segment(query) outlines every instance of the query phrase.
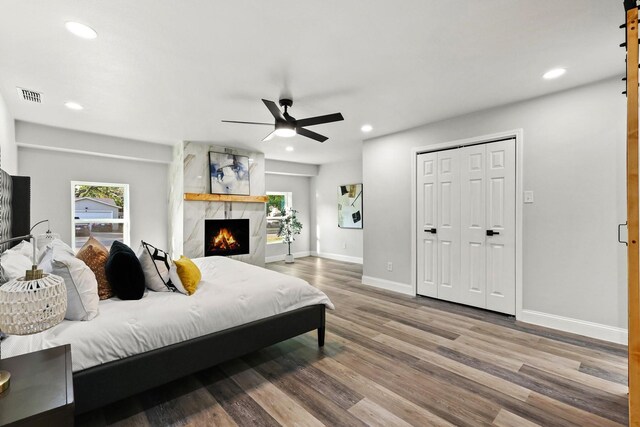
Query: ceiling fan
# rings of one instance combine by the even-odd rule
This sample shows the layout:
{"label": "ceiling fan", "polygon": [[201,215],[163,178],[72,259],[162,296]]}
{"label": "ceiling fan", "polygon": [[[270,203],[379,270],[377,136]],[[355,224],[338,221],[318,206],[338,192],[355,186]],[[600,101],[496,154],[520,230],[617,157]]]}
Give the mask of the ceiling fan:
{"label": "ceiling fan", "polygon": [[284,98],[279,100],[280,106],[284,107],[284,113],[279,109],[275,102],[269,100],[261,99],[275,119],[275,123],[252,122],[240,121],[222,120],[222,122],[231,123],[262,125],[275,126],[275,129],[262,140],[267,141],[275,136],[288,137],[296,136],[296,134],[313,139],[322,143],[329,138],[307,129],[304,127],[345,120],[341,113],[337,113],[313,117],[297,120],[288,114],[288,109],[293,105],[293,100]]}

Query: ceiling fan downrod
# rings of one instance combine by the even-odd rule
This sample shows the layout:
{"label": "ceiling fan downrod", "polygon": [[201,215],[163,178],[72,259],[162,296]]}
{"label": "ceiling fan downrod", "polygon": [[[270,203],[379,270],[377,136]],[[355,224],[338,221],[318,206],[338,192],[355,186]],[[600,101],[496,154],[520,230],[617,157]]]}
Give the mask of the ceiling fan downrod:
{"label": "ceiling fan downrod", "polygon": [[287,98],[284,98],[279,100],[279,103],[281,107],[284,107],[284,114],[288,114],[288,108],[292,106],[293,102],[292,100]]}

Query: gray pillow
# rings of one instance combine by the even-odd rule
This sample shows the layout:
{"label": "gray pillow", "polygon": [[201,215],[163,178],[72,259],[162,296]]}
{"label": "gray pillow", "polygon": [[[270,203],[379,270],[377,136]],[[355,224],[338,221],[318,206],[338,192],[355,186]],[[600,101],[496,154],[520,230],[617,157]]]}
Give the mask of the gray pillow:
{"label": "gray pillow", "polygon": [[46,249],[52,253],[42,255],[43,262],[40,266],[44,272],[54,274],[63,278],[67,291],[67,310],[64,318],[68,320],[84,321],[91,320],[97,316],[99,299],[98,292],[97,281],[94,274],[88,266],[63,247],[55,246]]}

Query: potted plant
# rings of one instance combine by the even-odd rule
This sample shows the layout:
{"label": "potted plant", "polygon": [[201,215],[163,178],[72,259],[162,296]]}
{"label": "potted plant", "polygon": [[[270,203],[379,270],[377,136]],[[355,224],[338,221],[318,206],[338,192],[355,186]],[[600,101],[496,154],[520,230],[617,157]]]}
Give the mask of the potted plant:
{"label": "potted plant", "polygon": [[281,222],[278,232],[278,237],[283,237],[283,243],[288,244],[288,252],[285,256],[285,263],[294,263],[294,258],[291,252],[291,244],[295,239],[295,235],[300,234],[302,228],[302,224],[298,220],[296,215],[297,211],[293,209],[288,209]]}

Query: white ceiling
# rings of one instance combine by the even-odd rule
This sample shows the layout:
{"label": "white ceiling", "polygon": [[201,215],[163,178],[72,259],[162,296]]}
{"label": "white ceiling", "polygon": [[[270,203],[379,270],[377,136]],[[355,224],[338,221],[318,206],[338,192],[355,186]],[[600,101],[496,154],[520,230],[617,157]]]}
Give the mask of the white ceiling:
{"label": "white ceiling", "polygon": [[[247,0],[241,1],[175,0],[3,0],[0,4],[0,89],[16,119],[74,129],[167,144],[185,140],[202,141],[263,151],[268,158],[313,163],[323,163],[360,157],[362,139],[394,132],[436,120],[569,88],[624,73],[623,31],[617,28],[625,19],[621,0],[399,0]],[[290,94],[295,102],[290,112],[296,119],[342,111],[346,121],[310,128],[329,137],[324,144],[300,137],[261,142],[269,127],[226,124],[219,120],[271,121],[271,117],[260,98],[276,100],[282,94]],[[65,31],[65,21],[78,21],[90,25],[100,35],[94,40],[82,40]],[[45,93],[42,106],[17,100],[16,85]],[[545,81],[540,77],[548,68],[567,67],[568,73],[558,80]],[[86,109],[77,113],[62,106],[69,99],[81,103]],[[364,136],[359,130],[363,123],[373,124],[374,131]],[[294,152],[285,152],[287,144],[296,147]]]}

